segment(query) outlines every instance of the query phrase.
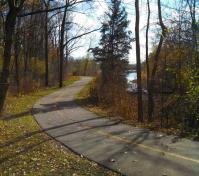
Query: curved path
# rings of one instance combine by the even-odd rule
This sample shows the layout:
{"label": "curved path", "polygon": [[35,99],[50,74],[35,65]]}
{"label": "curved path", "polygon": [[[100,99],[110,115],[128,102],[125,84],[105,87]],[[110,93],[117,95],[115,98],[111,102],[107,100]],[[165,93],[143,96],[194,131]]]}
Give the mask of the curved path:
{"label": "curved path", "polygon": [[159,133],[152,132],[146,129],[142,129],[136,128],[103,118],[99,117],[95,114],[82,108],[75,103],[74,98],[77,93],[91,80],[89,77],[82,77],[81,80],[76,82],[72,85],[64,88],[54,93],[43,98],[35,104],[33,110],[35,118],[42,128],[51,136],[62,143],[62,144],[76,152],[107,167],[120,172],[124,175],[141,176],[199,176],[199,143],[190,141],[185,139],[180,139],[174,136],[169,136]]}

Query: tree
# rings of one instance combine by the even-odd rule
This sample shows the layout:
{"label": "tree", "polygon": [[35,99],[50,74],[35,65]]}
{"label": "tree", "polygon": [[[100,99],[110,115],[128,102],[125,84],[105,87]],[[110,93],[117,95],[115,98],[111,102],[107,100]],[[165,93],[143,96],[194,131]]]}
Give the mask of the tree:
{"label": "tree", "polygon": [[47,2],[44,0],[45,8],[46,9],[45,16],[45,86],[47,87],[49,83],[49,72],[48,59],[49,61],[48,56],[48,37],[49,39],[48,32],[48,10],[49,8],[50,0],[47,1]]}
{"label": "tree", "polygon": [[[150,9],[150,4],[149,0],[147,0],[147,8],[148,12],[147,21],[146,36],[146,63],[147,77],[147,89],[149,93],[149,80],[150,74],[149,65],[149,61],[148,46],[148,36],[150,24],[150,12],[151,14]],[[148,110],[150,107],[149,101],[148,100]]]}
{"label": "tree", "polygon": [[20,26],[20,17],[17,22],[17,24],[15,34],[15,38],[14,49],[15,55],[14,53],[15,67],[15,78],[17,89],[17,93],[19,93],[20,89],[19,73],[19,60],[20,46],[19,48],[20,44],[20,39],[19,35],[20,37],[20,31],[19,33],[20,29],[19,30]]}
{"label": "tree", "polygon": [[142,91],[141,74],[141,69],[140,52],[140,47],[139,30],[139,17],[140,19],[139,14],[139,0],[135,0],[136,17],[135,26],[136,45],[136,54],[137,70],[137,83],[138,97],[137,95],[138,103],[138,121],[143,122],[143,115],[142,98]]}
{"label": "tree", "polygon": [[192,119],[189,119],[192,121],[192,125],[190,126],[194,127],[194,125],[193,124],[198,121],[199,117],[199,21],[196,21],[197,14],[196,16],[197,1],[195,0],[187,0],[187,3],[189,7],[189,11],[191,18],[191,35],[192,33],[191,40],[191,58],[190,58],[192,63],[191,67],[192,71],[189,86],[188,96],[190,101],[192,114]]}
{"label": "tree", "polygon": [[64,54],[64,45],[65,33],[66,23],[67,13],[67,9],[69,5],[69,4],[68,0],[66,0],[65,5],[64,13],[63,16],[61,25],[60,38],[59,54],[60,59],[59,68],[59,87],[62,87],[63,85],[63,70]]}
{"label": "tree", "polygon": [[161,34],[157,49],[156,50],[154,58],[154,62],[150,77],[150,81],[148,86],[148,98],[149,104],[148,111],[149,121],[153,120],[152,119],[153,114],[154,110],[154,101],[153,99],[154,95],[154,91],[155,77],[158,65],[159,57],[161,50],[162,45],[167,33],[167,29],[163,22],[162,17],[161,6],[161,2],[162,1],[158,0],[158,14],[159,24],[161,28]]}
{"label": "tree", "polygon": [[131,32],[127,30],[129,23],[127,19],[127,14],[124,7],[121,6],[121,1],[119,0],[111,0],[111,2],[109,6],[109,12],[106,13],[106,21],[102,22],[101,37],[100,42],[98,47],[94,48],[91,49],[94,55],[94,57],[97,61],[101,63],[101,72],[102,70],[101,77],[102,75],[101,86],[103,87],[110,83],[114,83],[116,85],[121,85],[125,86],[126,82],[126,74],[128,63],[128,58],[129,50],[131,49],[131,45],[132,40],[131,36]]}
{"label": "tree", "polygon": [[[100,29],[95,29],[91,31],[83,33],[83,34],[78,35],[71,38],[68,37],[68,32],[71,27],[69,26],[73,23],[70,21],[68,21],[70,17],[69,13],[68,12],[72,11],[73,8],[80,3],[85,3],[91,1],[91,0],[73,1],[66,0],[65,3],[64,9],[64,13],[62,19],[60,33],[59,51],[59,87],[62,87],[63,85],[63,76],[64,72],[63,68],[64,62],[64,57],[66,62],[67,62],[69,55],[70,51],[69,50],[69,46],[68,46],[70,42],[79,38],[80,38],[85,35],[89,34],[98,30]],[[74,49],[73,47],[72,49]],[[70,49],[71,51],[71,48]]]}
{"label": "tree", "polygon": [[2,112],[3,107],[5,100],[8,87],[8,82],[10,67],[11,52],[11,48],[13,40],[14,39],[12,39],[15,27],[16,20],[17,16],[22,8],[25,0],[16,1],[16,2],[13,0],[8,0],[8,9],[9,7],[6,17],[5,26],[4,41],[4,47],[3,62],[3,66],[2,71],[0,77],[0,112]]}
{"label": "tree", "polygon": [[[67,21],[64,25],[64,29],[62,29],[62,44],[60,45],[60,41],[54,44],[52,33],[54,27],[55,33],[54,39],[58,37],[60,23],[55,20],[56,19],[50,20],[59,13],[64,14],[64,10],[69,14],[73,12],[73,8],[81,3],[87,2],[92,0],[84,0],[80,1],[72,0],[66,0],[66,5],[58,1],[54,1],[50,4],[51,0],[39,1],[30,1],[20,0],[16,1],[12,0],[4,0],[0,2],[0,23],[4,25],[0,25],[0,44],[4,49],[3,64],[1,73],[0,78],[0,111],[2,110],[5,100],[6,94],[8,87],[8,82],[12,84],[13,78],[15,79],[15,83],[19,89],[19,82],[21,78],[19,79],[21,71],[20,69],[24,69],[24,78],[23,84],[25,84],[21,87],[25,90],[29,86],[30,89],[37,86],[41,86],[41,80],[45,79],[45,84],[47,87],[50,77],[48,68],[52,62],[50,64],[51,58],[51,54],[54,50],[58,50],[61,46],[61,51],[58,56],[62,62],[66,53],[64,49],[66,48],[65,43],[67,39],[64,31],[67,27]],[[15,43],[13,41],[13,37],[15,26],[16,20],[17,18],[21,20],[19,27],[20,31],[16,30]],[[10,71],[12,73],[11,55],[14,55],[15,63],[15,72],[13,77],[9,75]],[[82,34],[74,37],[75,39],[84,35]],[[52,66],[56,67],[56,71],[58,70],[56,66],[58,62],[57,62]],[[63,80],[63,76],[64,75],[60,74],[61,80]],[[62,70],[63,64],[59,64],[60,67]],[[12,46],[14,46],[14,50],[11,50]],[[70,38],[68,42],[72,41]],[[21,43],[17,44],[19,40]],[[12,51],[15,51],[15,56],[13,52]],[[43,3],[43,2],[45,3],[45,8]],[[16,34],[20,32],[20,35]],[[57,58],[52,59],[56,60]],[[36,86],[31,85],[35,84]],[[30,82],[26,83],[30,80]],[[61,52],[61,59],[60,57]]]}

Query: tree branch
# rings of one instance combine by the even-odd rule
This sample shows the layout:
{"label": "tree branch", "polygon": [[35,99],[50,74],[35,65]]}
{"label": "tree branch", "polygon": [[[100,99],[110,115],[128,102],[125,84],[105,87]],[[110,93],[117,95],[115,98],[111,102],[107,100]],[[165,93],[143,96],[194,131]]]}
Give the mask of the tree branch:
{"label": "tree branch", "polygon": [[[27,13],[17,15],[19,16],[17,17],[23,17],[31,15],[33,15],[41,13],[51,12],[62,9],[66,8],[71,7],[74,5],[90,1],[92,0],[84,0],[80,1],[76,2],[76,1],[70,4],[64,5],[65,6],[56,7],[52,8],[47,10],[48,9],[43,9]],[[74,11],[72,10],[68,9],[68,11]],[[75,10],[74,12],[76,12]]]}
{"label": "tree branch", "polygon": [[93,30],[79,35],[74,37],[73,37],[67,41],[64,45],[64,47],[73,40],[74,40],[81,37],[85,35],[87,35],[91,33],[95,32],[101,29],[101,27],[97,29],[95,29]]}

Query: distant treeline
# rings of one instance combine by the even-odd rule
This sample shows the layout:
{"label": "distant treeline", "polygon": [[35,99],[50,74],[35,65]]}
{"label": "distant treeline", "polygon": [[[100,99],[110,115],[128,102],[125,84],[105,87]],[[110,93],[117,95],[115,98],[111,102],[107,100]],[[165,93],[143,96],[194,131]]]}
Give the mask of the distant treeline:
{"label": "distant treeline", "polygon": [[68,64],[68,69],[67,69],[69,74],[71,74],[75,76],[96,76],[99,71],[100,70],[99,65],[97,62],[92,59],[84,57],[83,58],[73,59],[74,58],[69,59]]}

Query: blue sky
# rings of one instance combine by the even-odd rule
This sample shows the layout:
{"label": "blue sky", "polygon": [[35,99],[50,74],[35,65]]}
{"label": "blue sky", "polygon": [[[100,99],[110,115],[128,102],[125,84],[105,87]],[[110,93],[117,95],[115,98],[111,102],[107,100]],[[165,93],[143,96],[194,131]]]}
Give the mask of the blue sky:
{"label": "blue sky", "polygon": [[[103,20],[104,12],[107,11],[107,5],[106,0],[95,0],[90,6],[83,4],[77,8],[84,13],[76,13],[72,16],[74,16],[74,21],[87,30],[92,30],[100,27]],[[100,32],[96,32],[89,35],[85,36],[77,43],[82,46],[83,46],[73,53],[72,56],[77,57],[81,57],[86,55],[87,50],[90,46],[92,47],[97,46],[100,38]],[[145,58],[145,31],[146,27],[147,11],[146,0],[140,0],[140,32],[141,54],[141,58],[144,62]],[[149,40],[150,44],[149,46],[150,50],[153,48],[154,42],[158,40],[156,35],[154,34],[158,32],[158,27],[157,23],[158,19],[157,11],[158,13],[157,4],[157,0],[151,0],[150,4],[151,8],[151,29],[149,33]],[[175,7],[177,2],[178,4],[180,0],[161,0],[163,6],[162,8],[163,18],[165,19],[165,23],[169,25],[169,20],[177,18],[177,14],[175,10],[172,10],[164,6]],[[122,0],[128,14],[128,20],[130,21],[129,28],[132,31],[134,36],[135,12],[134,6],[135,0]],[[132,49],[129,55],[129,63],[136,63],[135,52],[135,43],[132,43]]]}

